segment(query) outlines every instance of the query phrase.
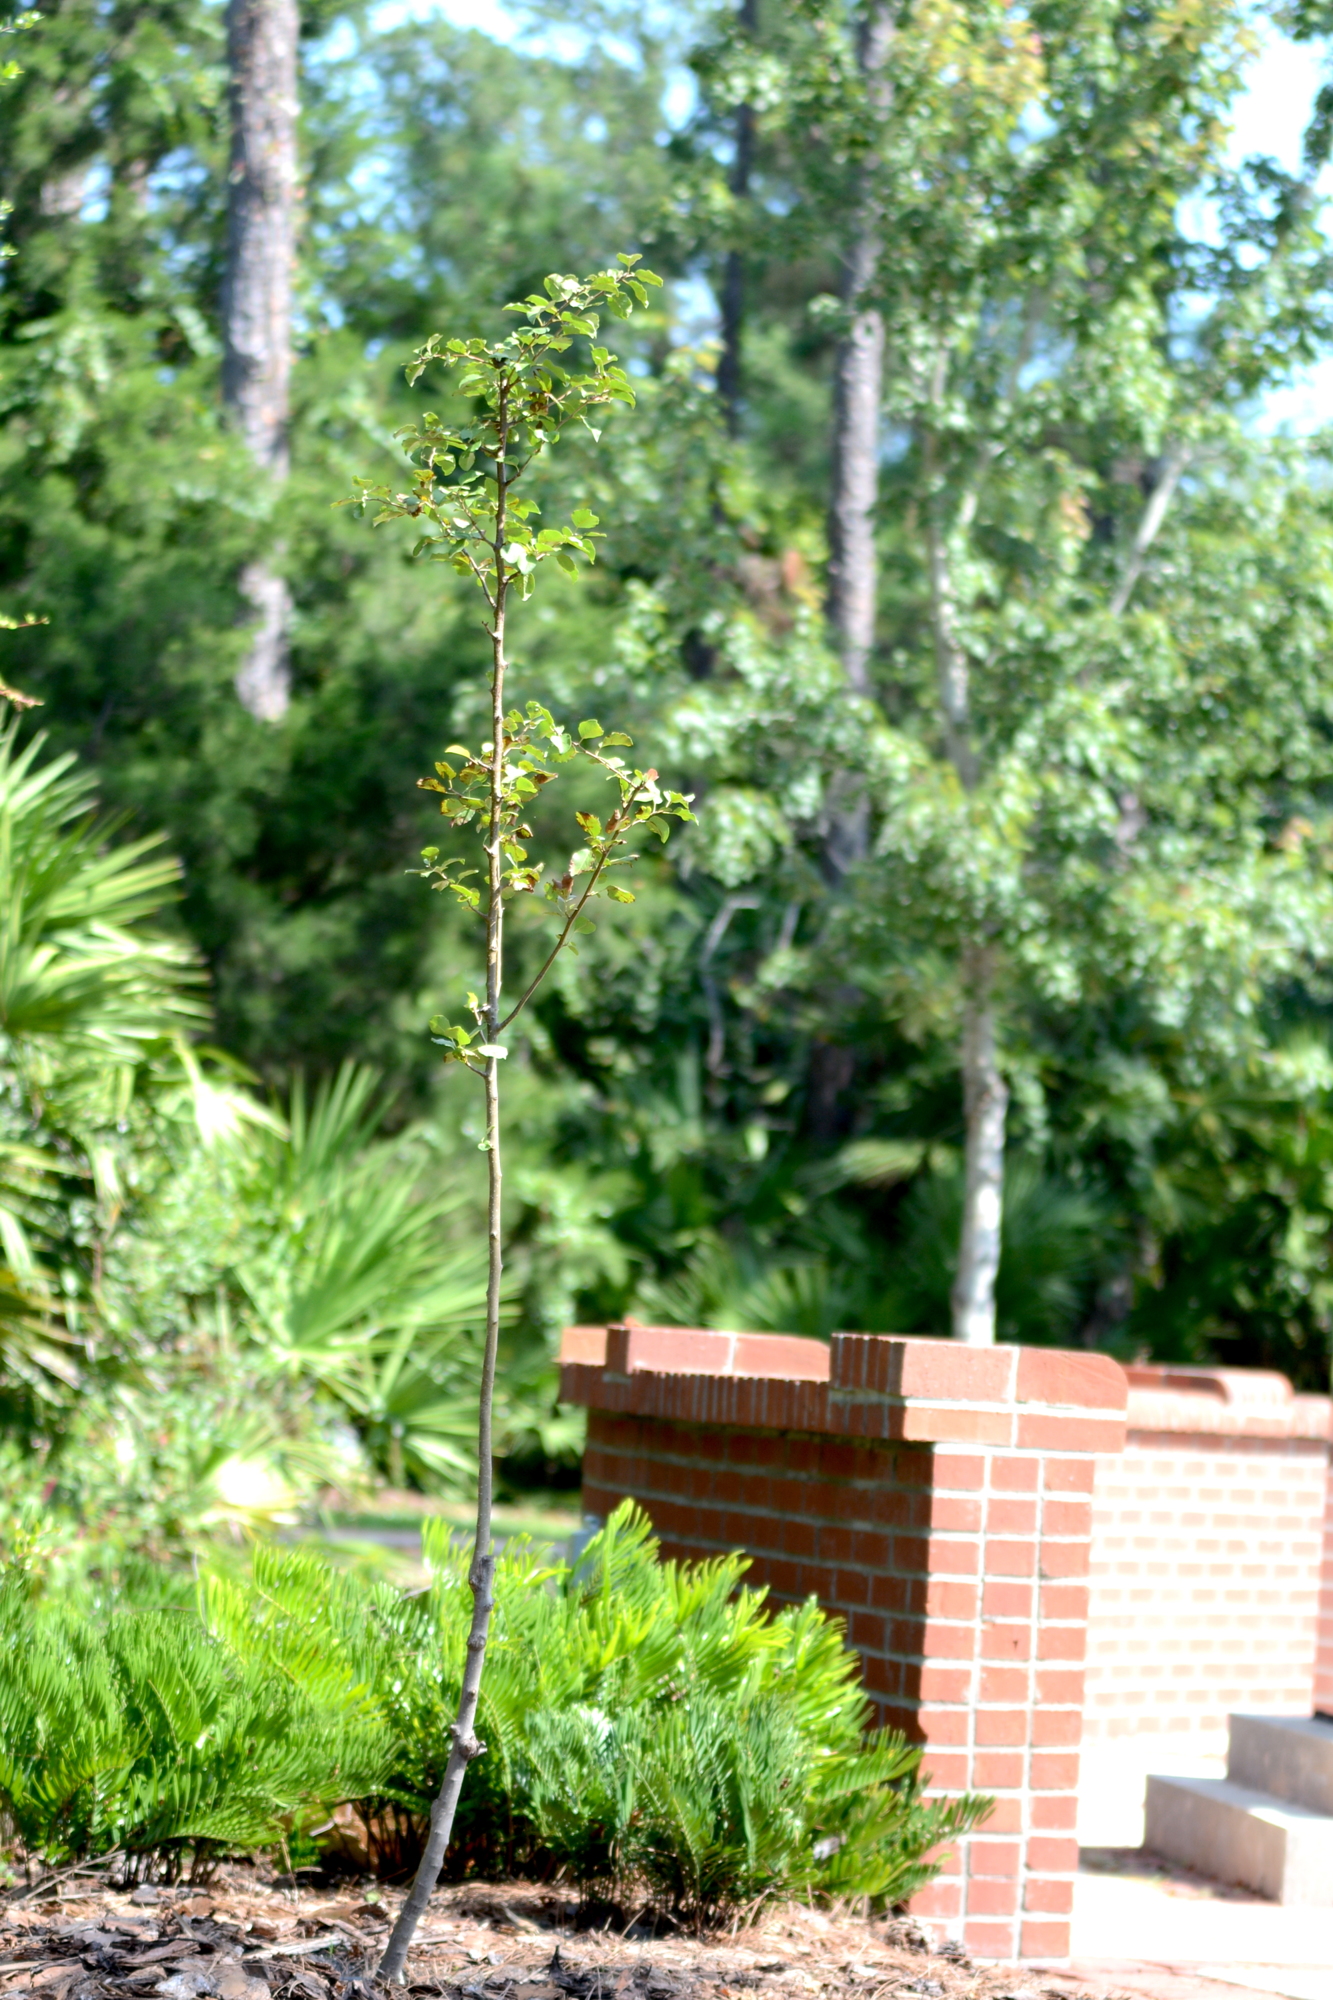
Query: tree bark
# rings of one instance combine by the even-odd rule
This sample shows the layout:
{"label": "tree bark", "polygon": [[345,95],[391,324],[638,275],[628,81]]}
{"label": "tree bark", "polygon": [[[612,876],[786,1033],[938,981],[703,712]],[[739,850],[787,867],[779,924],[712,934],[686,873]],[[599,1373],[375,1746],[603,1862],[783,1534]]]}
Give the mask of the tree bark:
{"label": "tree bark", "polygon": [[[721,298],[722,350],[718,363],[717,386],[729,434],[735,436],[739,434],[742,385],[742,344],[745,309],[745,260],[743,250],[734,242],[726,257]],[[732,224],[739,220],[739,208],[748,196],[753,162],[755,123],[753,106],[747,102],[736,107],[733,158],[728,184],[738,212]],[[741,0],[738,15],[739,25],[746,38],[753,40],[758,24],[758,0]]]}
{"label": "tree bark", "polygon": [[[993,986],[995,957],[990,944],[975,938],[965,942],[960,953],[964,1003],[962,1047],[965,1127],[964,1202],[951,1304],[952,1336],[970,1345],[990,1345],[995,1341],[995,1283],[999,1268],[1003,1206],[1003,1177],[1008,1091],[998,1060]],[[928,488],[925,511],[932,631],[946,753],[965,791],[974,791],[980,777],[980,761],[973,737],[969,659],[960,638],[950,555],[951,526],[946,515],[934,431],[927,430],[923,457]],[[966,533],[974,517],[978,490],[974,480],[965,494],[952,527],[953,534]],[[934,402],[943,399],[946,358],[942,353],[935,372]]]}
{"label": "tree bark", "polygon": [[953,1337],[971,1346],[995,1343],[995,1284],[1000,1262],[1005,1138],[1008,1092],[997,1058],[995,1013],[991,989],[993,967],[986,947],[968,946],[963,953],[963,973],[966,990],[963,1044],[963,1075],[966,1135],[964,1204],[956,1271],[951,1297]]}
{"label": "tree bark", "polygon": [[[227,27],[231,129],[227,247],[223,295],[223,398],[260,469],[279,483],[287,476],[292,287],[298,190],[297,135],[297,52],[299,25],[296,0],[228,0]],[[287,582],[267,560],[248,563],[239,582],[256,615],[251,649],[236,678],[237,695],[251,714],[267,722],[281,719],[291,699],[288,645],[291,605]]]}
{"label": "tree bark", "polygon": [[[851,237],[842,261],[841,293],[851,321],[835,355],[831,490],[828,521],[829,550],[827,616],[851,686],[860,694],[870,691],[869,665],[874,643],[876,600],[875,514],[878,490],[879,422],[883,385],[884,333],[882,314],[866,300],[878,273],[883,215],[876,182],[877,164],[873,156],[863,171]],[[883,114],[892,99],[888,63],[894,29],[893,11],[880,0],[873,0],[859,37],[858,57],[872,109]]]}

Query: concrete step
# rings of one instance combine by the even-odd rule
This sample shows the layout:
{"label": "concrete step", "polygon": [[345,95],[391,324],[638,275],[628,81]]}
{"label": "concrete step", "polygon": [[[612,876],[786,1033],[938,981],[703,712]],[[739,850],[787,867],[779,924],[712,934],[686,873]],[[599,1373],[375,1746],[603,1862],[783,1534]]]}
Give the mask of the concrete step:
{"label": "concrete step", "polygon": [[1229,1717],[1228,1776],[1232,1781],[1327,1814],[1333,1814],[1333,1721],[1327,1719],[1234,1714]]}
{"label": "concrete step", "polygon": [[1153,1774],[1147,1780],[1145,1846],[1152,1851],[1220,1881],[1242,1885],[1285,1905],[1333,1908],[1333,1817],[1230,1779],[1175,1778]]}

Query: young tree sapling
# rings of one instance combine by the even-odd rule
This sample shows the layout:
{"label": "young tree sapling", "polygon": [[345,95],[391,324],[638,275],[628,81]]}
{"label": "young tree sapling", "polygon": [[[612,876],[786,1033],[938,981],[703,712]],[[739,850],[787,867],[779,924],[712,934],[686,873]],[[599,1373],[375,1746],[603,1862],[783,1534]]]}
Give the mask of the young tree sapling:
{"label": "young tree sapling", "polygon": [[[415,470],[412,486],[402,493],[362,481],[357,503],[380,502],[374,524],[406,516],[423,528],[413,554],[444,562],[473,581],[485,597],[491,654],[489,739],[476,751],[454,744],[421,785],[440,796],[440,811],[455,829],[475,825],[485,858],[484,885],[474,886],[475,871],[432,845],[423,850],[421,876],[485,922],[486,994],[466,998],[471,1025],[432,1020],[432,1036],[445,1058],[482,1078],[485,1090],[489,1252],[486,1327],[480,1396],[476,1537],[469,1575],[473,1612],[450,1753],[420,1867],[379,1966],[382,1978],[401,1980],[408,1949],[443,1862],[467,1765],[484,1751],[474,1727],[492,1608],[492,1414],[502,1275],[500,1063],[509,1053],[500,1038],[533,996],[561,952],[594,927],[586,908],[597,897],[632,903],[632,893],[609,877],[632,859],[628,837],[643,828],[665,840],[671,819],[692,820],[689,797],[662,787],[656,770],[631,768],[615,752],[632,741],[588,718],[571,733],[535,700],[521,710],[506,707],[506,629],[511,593],[526,601],[542,564],[552,558],[571,575],[595,557],[597,514],[580,506],[565,526],[537,527],[538,504],[514,490],[536,459],[558,441],[563,425],[579,421],[598,439],[589,416],[609,404],[636,400],[625,371],[596,339],[602,309],[625,320],[661,281],[625,254],[618,268],[587,277],[548,276],[545,292],[509,308],[526,322],[498,343],[431,336],[406,371],[412,385],[434,364],[456,371],[454,391],[474,401],[474,417],[456,424],[432,412],[397,434]],[[524,845],[532,836],[524,816],[558,767],[581,756],[598,766],[616,787],[617,799],[605,822],[589,811],[575,814],[583,843],[560,878],[547,879]],[[521,894],[545,896],[559,920],[555,941],[535,977],[507,1013],[503,1007],[503,921],[506,902]],[[574,373],[561,360],[577,342],[587,342],[591,365]]]}

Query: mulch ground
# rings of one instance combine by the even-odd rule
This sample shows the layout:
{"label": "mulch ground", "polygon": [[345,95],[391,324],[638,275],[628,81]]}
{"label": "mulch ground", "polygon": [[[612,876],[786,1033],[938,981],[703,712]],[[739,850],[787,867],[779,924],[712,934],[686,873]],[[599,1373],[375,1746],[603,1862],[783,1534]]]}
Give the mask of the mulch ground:
{"label": "mulch ground", "polygon": [[[1115,1984],[1020,1966],[975,1965],[953,1947],[936,1948],[915,1924],[825,1914],[797,1907],[770,1910],[750,1928],[702,1939],[574,1928],[575,1908],[530,1885],[468,1886],[436,1892],[408,1963],[407,1985],[415,2000],[736,2000],[1063,2000],[1139,2000],[1147,1989],[1133,1978]],[[121,1894],[72,1877],[35,1895],[17,1889],[0,1897],[0,2000],[202,2000],[373,2000],[387,1992],[374,1975],[398,1900],[391,1892],[294,1888],[231,1867],[204,1893],[146,1886]],[[1187,2000],[1171,1981],[1159,2000]],[[1189,2000],[1206,2000],[1197,1981]]]}

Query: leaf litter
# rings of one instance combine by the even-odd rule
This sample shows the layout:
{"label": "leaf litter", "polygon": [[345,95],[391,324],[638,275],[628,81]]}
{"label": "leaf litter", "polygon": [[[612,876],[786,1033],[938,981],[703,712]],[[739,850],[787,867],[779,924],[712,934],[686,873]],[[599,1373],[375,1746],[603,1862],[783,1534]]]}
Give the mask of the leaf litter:
{"label": "leaf litter", "polygon": [[395,1891],[295,1887],[239,1864],[219,1870],[208,1893],[146,1885],[124,1892],[67,1879],[40,1891],[0,1895],[0,2000],[301,2000],[386,2000],[390,1992],[417,2000],[764,2000],[1079,2000],[1094,2000],[1098,1988],[1034,1968],[973,1963],[954,1944],[938,1948],[911,1918],[874,1919],[791,1906],[768,1907],[745,1929],[703,1937],[580,1924],[577,1905],[554,1887],[467,1884],[436,1891],[409,1958],[404,1989],[384,1986],[375,1973],[399,1900]]}

